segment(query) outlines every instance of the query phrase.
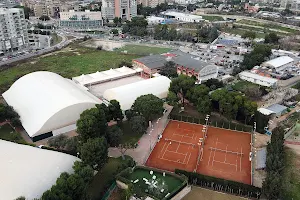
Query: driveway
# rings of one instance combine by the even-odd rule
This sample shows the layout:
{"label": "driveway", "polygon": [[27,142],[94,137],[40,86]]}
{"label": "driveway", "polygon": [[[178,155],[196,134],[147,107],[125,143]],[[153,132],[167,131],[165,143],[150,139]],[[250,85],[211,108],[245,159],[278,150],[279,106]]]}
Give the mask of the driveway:
{"label": "driveway", "polygon": [[[149,127],[147,131],[147,134],[145,134],[140,138],[138,147],[134,149],[128,149],[125,153],[125,155],[131,156],[137,163],[138,165],[142,165],[145,163],[149,156],[151,151],[154,147],[157,141],[158,135],[162,133],[168,121],[168,116],[171,111],[173,107],[168,105],[165,105],[165,107],[168,111],[159,119],[161,120],[155,120],[152,122],[153,128]],[[121,156],[121,151],[117,148],[109,148],[108,156],[111,157],[117,157]]]}

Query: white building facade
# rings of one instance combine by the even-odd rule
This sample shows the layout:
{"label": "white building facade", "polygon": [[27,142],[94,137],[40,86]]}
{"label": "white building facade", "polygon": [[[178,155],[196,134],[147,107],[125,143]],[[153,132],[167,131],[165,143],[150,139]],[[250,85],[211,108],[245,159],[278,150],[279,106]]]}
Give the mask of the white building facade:
{"label": "white building facade", "polygon": [[60,21],[59,23],[60,27],[74,28],[77,29],[95,29],[99,28],[103,26],[103,22],[101,12],[94,12],[87,10],[86,10],[83,12],[77,12],[73,10],[68,11],[70,12],[60,12]]}
{"label": "white building facade", "polygon": [[8,9],[4,8],[0,8],[0,51],[5,52],[6,52],[23,49],[28,47],[28,34],[27,23],[26,23],[23,9],[14,8]]}
{"label": "white building facade", "polygon": [[274,71],[279,72],[284,70],[288,67],[291,67],[294,63],[295,62],[294,59],[288,56],[280,56],[282,57],[278,57],[274,59],[267,61],[263,63],[262,64],[263,67],[267,67],[272,69]]}
{"label": "white building facade", "polygon": [[275,88],[277,86],[278,80],[276,79],[263,76],[260,76],[260,75],[245,71],[244,71],[240,73],[239,74],[240,79],[257,84],[263,86]]}
{"label": "white building facade", "polygon": [[205,20],[202,17],[202,16],[188,14],[179,12],[171,11],[163,11],[165,12],[161,12],[162,16],[166,17],[167,18],[174,19],[178,21],[187,22],[200,22]]}

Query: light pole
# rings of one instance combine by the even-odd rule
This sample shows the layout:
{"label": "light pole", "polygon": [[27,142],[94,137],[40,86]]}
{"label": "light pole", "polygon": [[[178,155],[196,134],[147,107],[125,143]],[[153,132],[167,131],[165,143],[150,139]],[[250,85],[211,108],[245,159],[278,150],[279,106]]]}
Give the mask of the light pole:
{"label": "light pole", "polygon": [[154,129],[152,128],[150,131],[149,135],[149,139],[150,149],[150,153],[152,148],[151,145],[152,141],[151,140],[151,133],[152,133]]}

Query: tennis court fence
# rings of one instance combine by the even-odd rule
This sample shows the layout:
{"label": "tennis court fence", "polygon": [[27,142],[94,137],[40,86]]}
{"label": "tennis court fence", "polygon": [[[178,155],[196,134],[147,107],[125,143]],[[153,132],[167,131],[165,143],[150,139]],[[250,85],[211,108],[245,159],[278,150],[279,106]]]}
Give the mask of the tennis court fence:
{"label": "tennis court fence", "polygon": [[[254,127],[241,124],[230,122],[222,120],[209,119],[209,126],[210,126],[227,129],[238,131],[249,132],[253,133],[253,128]],[[169,119],[174,120],[182,121],[191,123],[200,124],[205,124],[205,118],[199,118],[188,116],[181,115],[170,113],[169,118]]]}

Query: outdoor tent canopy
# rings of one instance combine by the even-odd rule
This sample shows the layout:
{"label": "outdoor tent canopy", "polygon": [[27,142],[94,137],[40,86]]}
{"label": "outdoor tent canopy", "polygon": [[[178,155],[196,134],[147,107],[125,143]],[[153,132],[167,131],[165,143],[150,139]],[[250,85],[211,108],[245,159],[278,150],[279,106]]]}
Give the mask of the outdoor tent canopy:
{"label": "outdoor tent canopy", "polygon": [[20,116],[21,123],[30,137],[34,137],[40,135],[75,124],[84,110],[95,107],[95,104],[101,104],[100,100],[88,92],[79,87],[72,81],[52,72],[41,71],[39,72],[34,72],[26,75],[17,80],[2,96],[3,96],[8,105],[12,106]]}
{"label": "outdoor tent canopy", "polygon": [[106,100],[110,101],[111,100],[115,100],[119,101],[122,110],[129,110],[133,104],[136,99],[140,96],[150,94],[152,94],[162,99],[167,97],[169,87],[170,87],[171,80],[168,78],[164,76],[160,76],[158,77],[149,79],[133,83],[118,87],[106,90],[103,96]]}

